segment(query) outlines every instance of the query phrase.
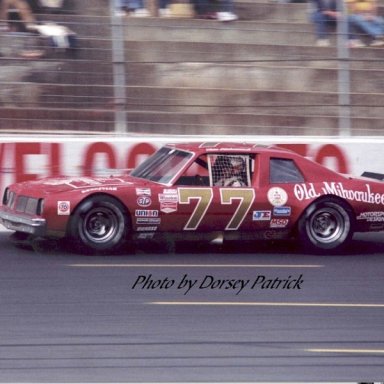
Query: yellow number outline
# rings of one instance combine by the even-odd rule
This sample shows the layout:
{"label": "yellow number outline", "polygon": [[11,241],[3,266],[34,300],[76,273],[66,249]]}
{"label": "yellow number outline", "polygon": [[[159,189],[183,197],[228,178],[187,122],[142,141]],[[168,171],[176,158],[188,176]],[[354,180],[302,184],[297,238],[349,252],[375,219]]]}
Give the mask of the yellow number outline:
{"label": "yellow number outline", "polygon": [[194,189],[184,188],[179,188],[179,204],[190,204],[192,200],[199,200],[190,218],[184,227],[184,230],[196,230],[206,213],[212,201],[213,197],[213,193],[212,189],[208,188],[198,188]]}
{"label": "yellow number outline", "polygon": [[234,200],[241,200],[234,214],[224,230],[237,230],[244,220],[252,205],[255,199],[255,193],[254,189],[245,189],[233,188],[231,189],[220,189],[221,204],[226,205],[232,204]]}
{"label": "yellow number outline", "polygon": [[[246,188],[220,188],[220,203],[223,205],[228,205],[232,204],[234,200],[241,200],[229,222],[225,228],[225,230],[237,230],[243,222],[251,207],[256,197],[254,189]],[[208,209],[212,202],[213,196],[213,190],[210,188],[179,188],[179,204],[191,204],[191,200],[198,200],[197,204],[188,221],[184,227],[184,230],[196,230],[205,216]]]}

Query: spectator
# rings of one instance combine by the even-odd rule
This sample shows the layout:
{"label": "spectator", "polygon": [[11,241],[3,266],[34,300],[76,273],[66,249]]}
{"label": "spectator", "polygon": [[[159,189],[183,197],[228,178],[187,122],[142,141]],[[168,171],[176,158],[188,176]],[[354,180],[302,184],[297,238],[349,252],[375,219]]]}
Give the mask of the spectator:
{"label": "spectator", "polygon": [[26,30],[35,25],[35,18],[33,13],[27,1],[23,0],[0,0],[0,22],[8,22],[9,18],[10,11],[17,12],[18,16],[22,20],[22,24],[18,21],[14,22],[14,26],[11,26],[11,29],[21,30],[25,29],[20,27],[24,25]]}
{"label": "spectator", "polygon": [[220,21],[226,22],[230,21],[234,21],[238,19],[238,17],[234,12],[234,8],[233,1],[231,0],[223,0],[219,3],[222,3],[222,6],[219,12],[217,12],[217,19]]}
{"label": "spectator", "polygon": [[217,10],[217,2],[216,4],[211,0],[191,0],[192,4],[193,2],[195,12],[198,17],[208,19],[216,19],[223,22],[228,21],[233,21],[238,19],[238,16],[234,13],[234,9],[233,0],[221,0],[219,4],[222,4],[219,10]]}
{"label": "spectator", "polygon": [[384,19],[378,15],[377,10],[377,5],[376,0],[352,0],[348,2],[349,18],[349,22],[354,31],[362,32],[368,35],[371,40],[369,45],[375,47],[384,45]]}
{"label": "spectator", "polygon": [[[317,40],[316,45],[320,47],[326,47],[330,45],[330,42],[328,38],[329,34],[329,28],[337,26],[337,22],[340,18],[340,13],[337,8],[337,0],[312,0],[314,4],[315,8],[312,14],[312,20],[315,26],[315,31]],[[349,47],[353,48],[362,47],[363,45],[360,40],[354,38],[354,37],[350,32],[348,38],[348,43]],[[348,27],[348,31],[350,27],[350,21],[351,20],[347,19]]]}
{"label": "spectator", "polygon": [[192,3],[194,8],[195,13],[198,18],[211,19],[216,19],[216,14],[215,9],[211,1],[209,0],[191,0]]}
{"label": "spectator", "polygon": [[45,11],[57,11],[62,9],[64,4],[64,0],[38,0],[39,6]]}
{"label": "spectator", "polygon": [[142,0],[115,0],[116,17],[117,16],[122,16],[129,15],[137,17],[146,17],[150,16],[149,12],[144,6],[144,1]]}
{"label": "spectator", "polygon": [[42,36],[48,39],[49,45],[52,48],[56,49],[60,49],[74,52],[75,49],[78,48],[77,43],[77,34],[67,27],[54,23],[50,22],[50,23],[37,24],[32,28],[35,30]]}
{"label": "spectator", "polygon": [[171,12],[169,8],[168,8],[170,1],[171,0],[158,0],[159,6],[159,16],[163,17],[167,17],[171,16]]}
{"label": "spectator", "polygon": [[315,32],[317,40],[316,45],[320,47],[325,47],[331,45],[328,38],[329,32],[329,28],[336,25],[337,20],[339,16],[339,12],[337,10],[337,0],[312,0],[314,4],[315,8],[312,14],[311,19],[315,26]]}

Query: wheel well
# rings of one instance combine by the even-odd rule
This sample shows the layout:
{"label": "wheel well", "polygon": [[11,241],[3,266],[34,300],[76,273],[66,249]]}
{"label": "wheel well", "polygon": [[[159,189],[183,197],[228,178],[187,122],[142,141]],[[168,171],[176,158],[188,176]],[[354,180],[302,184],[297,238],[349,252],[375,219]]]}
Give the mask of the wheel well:
{"label": "wheel well", "polygon": [[79,210],[83,203],[93,198],[98,197],[113,199],[114,200],[122,206],[124,210],[124,214],[126,215],[127,219],[131,225],[131,216],[129,211],[125,205],[120,199],[115,196],[105,193],[95,193],[87,196],[77,203],[76,208],[72,211],[70,215],[70,219],[68,221],[66,230],[68,234],[69,227],[70,229],[72,219]]}
{"label": "wheel well", "polygon": [[330,201],[338,204],[343,206],[350,213],[351,223],[352,229],[355,225],[355,218],[356,216],[354,210],[348,201],[338,196],[334,195],[325,195],[327,196],[322,196],[311,202],[303,211],[297,220],[296,223],[294,231],[296,233],[298,232],[298,228],[300,221],[304,215],[306,215],[311,212],[311,210],[315,209],[315,205],[319,203],[327,201],[328,202]]}

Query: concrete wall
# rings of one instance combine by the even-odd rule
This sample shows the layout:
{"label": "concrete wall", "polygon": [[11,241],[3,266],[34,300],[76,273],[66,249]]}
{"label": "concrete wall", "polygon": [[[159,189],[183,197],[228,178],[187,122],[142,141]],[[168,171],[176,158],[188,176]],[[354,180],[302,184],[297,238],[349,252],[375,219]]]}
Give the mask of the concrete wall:
{"label": "concrete wall", "polygon": [[352,139],[283,137],[227,136],[211,136],[207,135],[199,137],[191,136],[149,137],[145,139],[137,137],[123,138],[99,136],[93,137],[64,138],[59,136],[50,136],[43,138],[34,135],[25,137],[17,136],[0,137],[0,192],[7,185],[11,183],[35,179],[48,176],[57,176],[62,175],[75,176],[109,175],[117,172],[113,170],[132,168],[141,163],[145,157],[152,153],[161,145],[171,142],[211,141],[251,142],[262,144],[273,144],[286,147],[314,160],[338,172],[359,175],[365,171],[384,173],[384,154],[383,149],[384,139],[380,138],[371,139],[365,138]]}

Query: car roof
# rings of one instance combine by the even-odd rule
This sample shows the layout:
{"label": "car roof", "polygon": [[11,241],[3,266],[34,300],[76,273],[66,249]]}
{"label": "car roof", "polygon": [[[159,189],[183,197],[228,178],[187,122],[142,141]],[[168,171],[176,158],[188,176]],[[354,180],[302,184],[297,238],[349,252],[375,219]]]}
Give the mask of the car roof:
{"label": "car roof", "polygon": [[288,153],[292,154],[293,152],[286,149],[271,145],[263,145],[252,143],[226,142],[199,142],[177,143],[170,143],[165,146],[177,148],[181,150],[194,152],[200,154],[204,153],[225,151],[232,152],[240,153],[269,152],[281,152]]}

